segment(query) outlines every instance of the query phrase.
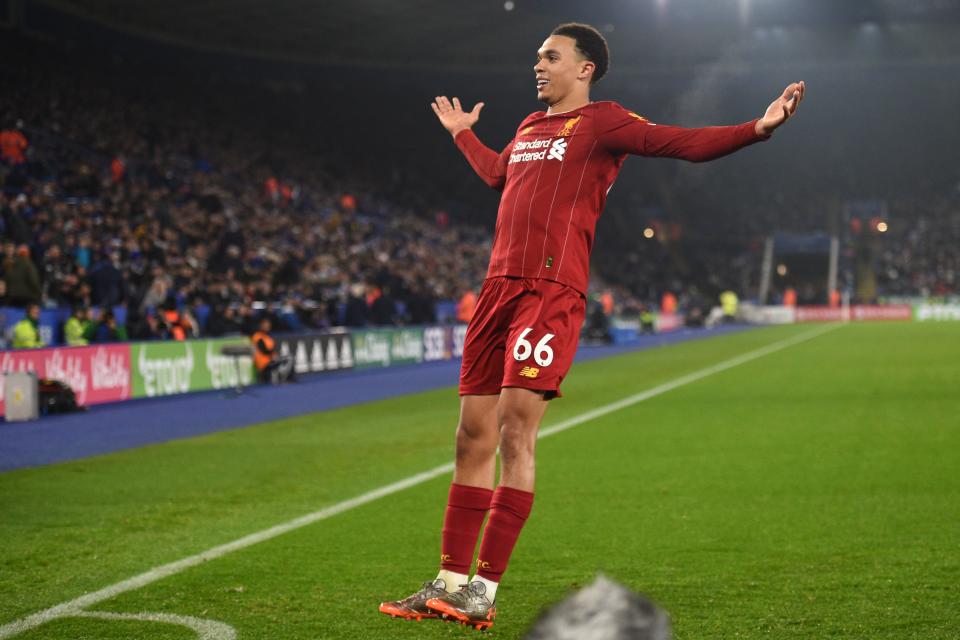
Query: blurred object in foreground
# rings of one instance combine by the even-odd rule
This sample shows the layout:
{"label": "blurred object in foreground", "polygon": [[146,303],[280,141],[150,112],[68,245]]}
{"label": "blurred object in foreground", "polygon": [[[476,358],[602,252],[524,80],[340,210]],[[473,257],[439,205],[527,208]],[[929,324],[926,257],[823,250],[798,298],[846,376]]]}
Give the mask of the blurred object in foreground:
{"label": "blurred object in foreground", "polygon": [[645,597],[634,593],[625,587],[608,579],[601,575],[591,584],[568,597],[545,612],[524,637],[525,640],[669,640],[671,636],[669,619],[666,613]]}

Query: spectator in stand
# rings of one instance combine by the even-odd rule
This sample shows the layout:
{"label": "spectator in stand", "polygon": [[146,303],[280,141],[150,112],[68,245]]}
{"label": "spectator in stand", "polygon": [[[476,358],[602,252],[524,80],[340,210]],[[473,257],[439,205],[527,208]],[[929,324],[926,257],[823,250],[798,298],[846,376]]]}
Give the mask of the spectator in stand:
{"label": "spectator in stand", "polygon": [[160,308],[167,300],[171,284],[168,278],[162,275],[162,270],[159,270],[159,274],[154,277],[149,288],[143,297],[139,306],[142,311],[147,312],[151,312]]}
{"label": "spectator in stand", "polygon": [[264,192],[267,199],[274,204],[278,203],[280,199],[280,184],[276,177],[270,176],[264,181]]}
{"label": "spectator in stand", "polygon": [[169,297],[165,305],[162,316],[165,322],[171,339],[181,341],[199,336],[199,326],[196,320],[187,308],[178,308],[174,297]]}
{"label": "spectator in stand", "polygon": [[677,312],[678,306],[678,302],[676,297],[672,292],[668,291],[662,295],[661,302],[661,313],[666,314],[673,314]]}
{"label": "spectator in stand", "polygon": [[614,313],[615,299],[612,291],[607,287],[599,297],[599,300],[602,306],[603,312],[607,317],[611,317]]}
{"label": "spectator in stand", "polygon": [[25,348],[40,348],[46,346],[41,338],[39,329],[40,309],[38,304],[33,303],[26,306],[26,316],[14,325],[12,346],[14,349]]}
{"label": "spectator in stand", "polygon": [[214,307],[211,311],[207,324],[207,334],[216,337],[242,333],[242,324],[238,316],[235,304],[228,304]]}
{"label": "spectator in stand", "polygon": [[13,242],[6,242],[3,246],[2,263],[4,272],[5,274],[9,266],[16,260],[16,244]]}
{"label": "spectator in stand", "polygon": [[25,153],[29,144],[22,130],[24,125],[23,121],[17,121],[15,128],[10,128],[0,131],[0,161],[12,165],[23,165],[26,161]]}
{"label": "spectator in stand", "polygon": [[133,310],[134,317],[127,316],[131,327],[131,337],[136,340],[167,340],[171,338],[170,332],[165,320],[160,311],[152,311],[140,316],[138,310]]}
{"label": "spectator in stand", "polygon": [[123,275],[120,269],[120,252],[112,252],[92,267],[89,273],[89,278],[91,285],[93,303],[98,306],[111,307],[121,303],[124,298],[124,284]]}
{"label": "spectator in stand", "polygon": [[78,238],[75,250],[75,256],[76,264],[85,272],[91,267],[91,256],[90,239],[88,235],[82,234]]}
{"label": "spectator in stand", "polygon": [[25,307],[32,304],[39,304],[42,296],[40,277],[36,267],[30,257],[29,248],[25,245],[20,245],[16,250],[16,254],[12,261],[6,264],[4,270],[8,297],[12,306]]}
{"label": "spectator in stand", "polygon": [[344,324],[348,327],[362,327],[367,325],[368,310],[367,303],[363,296],[364,294],[364,287],[360,284],[355,284],[350,287],[349,294],[346,305]]}
{"label": "spectator in stand", "polygon": [[2,209],[4,234],[12,246],[8,251],[5,247],[5,254],[11,254],[16,245],[29,243],[34,236],[30,225],[25,218],[25,211],[28,207],[26,195],[21,193],[8,201],[6,197],[0,194],[0,204],[4,205]]}
{"label": "spectator in stand", "polygon": [[469,323],[475,313],[477,301],[477,296],[471,288],[464,292],[459,301],[456,308],[456,317],[459,322],[464,323]]}
{"label": "spectator in stand", "polygon": [[83,346],[89,344],[89,340],[86,335],[91,332],[92,324],[89,318],[89,312],[87,308],[78,305],[73,307],[71,315],[64,324],[64,331],[65,341],[68,346]]}
{"label": "spectator in stand", "polygon": [[390,290],[387,285],[380,289],[377,295],[370,306],[369,319],[371,324],[375,326],[387,326],[396,324],[397,310],[396,305],[390,294]]}
{"label": "spectator in stand", "polygon": [[408,319],[411,324],[432,324],[437,321],[436,304],[436,298],[429,290],[428,286],[420,277],[412,287],[407,298],[407,313]]}
{"label": "spectator in stand", "polygon": [[60,245],[52,244],[43,255],[42,288],[42,298],[60,306],[69,306],[72,293],[79,281],[75,276],[75,267],[69,259],[64,256]]}
{"label": "spectator in stand", "polygon": [[119,156],[114,157],[110,164],[111,178],[114,183],[119,183],[124,180],[126,172],[126,163],[123,156],[117,155]]}
{"label": "spectator in stand", "polygon": [[797,307],[797,294],[796,290],[792,287],[787,287],[783,294],[783,305],[789,307]]}
{"label": "spectator in stand", "polygon": [[117,322],[115,315],[112,309],[106,308],[100,312],[98,320],[92,325],[89,335],[91,335],[90,342],[99,343],[108,343],[126,341],[129,339],[125,326]]}

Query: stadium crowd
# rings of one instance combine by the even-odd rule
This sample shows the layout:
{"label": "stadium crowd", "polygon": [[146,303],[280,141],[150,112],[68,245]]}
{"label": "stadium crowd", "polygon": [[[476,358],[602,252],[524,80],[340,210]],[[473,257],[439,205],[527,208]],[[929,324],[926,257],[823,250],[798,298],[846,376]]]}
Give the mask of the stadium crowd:
{"label": "stadium crowd", "polygon": [[[234,88],[201,109],[183,109],[184,96],[165,89],[142,91],[132,74],[104,77],[101,70],[63,71],[62,52],[42,53],[42,44],[6,49],[0,79],[0,305],[24,306],[33,302],[49,307],[101,308],[104,315],[86,320],[88,338],[117,338],[108,309],[125,306],[125,337],[144,339],[251,332],[264,311],[271,313],[276,330],[434,322],[437,301],[455,301],[482,282],[490,250],[490,231],[444,211],[423,188],[387,174],[378,183],[333,168],[323,153],[257,124],[257,109],[230,109]],[[601,219],[591,287],[617,301],[603,306],[609,313],[632,313],[657,306],[667,290],[679,295],[681,309],[714,304],[718,293],[731,288],[747,298],[758,280],[762,239],[773,228],[834,231],[837,222],[825,212],[842,210],[842,183],[813,198],[793,198],[772,185],[766,193],[741,199],[719,170],[694,183],[680,173],[685,197],[716,202],[715,214],[657,227],[654,239],[642,239],[635,218],[608,215]],[[908,225],[893,221],[876,267],[881,295],[946,295],[958,293],[956,244],[960,237],[959,195],[930,192],[890,207]],[[721,241],[714,220],[725,220]]]}
{"label": "stadium crowd", "polygon": [[[18,75],[7,67],[10,90],[0,95],[0,115],[5,143],[0,171],[3,253],[0,304],[111,308],[126,305],[128,336],[139,339],[193,336],[202,332],[215,335],[251,330],[264,309],[273,313],[282,329],[434,322],[436,301],[455,299],[484,278],[490,240],[485,230],[451,223],[443,211],[416,212],[402,208],[360,184],[338,183],[320,171],[301,169],[318,165],[289,147],[280,162],[264,152],[256,135],[234,137],[229,126],[179,113],[174,119],[159,105],[147,106],[106,90],[77,85],[71,78]],[[22,143],[5,145],[15,134]]]}
{"label": "stadium crowd", "polygon": [[940,297],[960,295],[960,184],[957,193],[950,196],[931,197],[922,199],[906,198],[891,202],[892,217],[886,239],[879,253],[877,269],[878,285],[884,296],[911,296]]}

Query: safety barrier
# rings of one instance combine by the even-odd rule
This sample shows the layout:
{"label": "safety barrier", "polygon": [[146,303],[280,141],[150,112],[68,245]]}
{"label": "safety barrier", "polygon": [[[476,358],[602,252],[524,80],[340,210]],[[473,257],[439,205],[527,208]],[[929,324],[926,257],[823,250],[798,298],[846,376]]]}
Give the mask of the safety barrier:
{"label": "safety barrier", "polygon": [[[252,383],[255,378],[252,358],[224,356],[221,349],[227,345],[249,343],[246,337],[226,338],[105,344],[91,346],[9,350],[0,352],[0,374],[12,371],[34,371],[38,377],[63,381],[75,391],[79,405],[87,405],[229,388]],[[453,359],[462,356],[466,325],[447,325],[355,330],[337,329],[327,331],[276,335],[278,353],[292,357],[297,374],[316,374],[356,368],[383,367]],[[0,416],[4,410],[3,376],[0,375]]]}

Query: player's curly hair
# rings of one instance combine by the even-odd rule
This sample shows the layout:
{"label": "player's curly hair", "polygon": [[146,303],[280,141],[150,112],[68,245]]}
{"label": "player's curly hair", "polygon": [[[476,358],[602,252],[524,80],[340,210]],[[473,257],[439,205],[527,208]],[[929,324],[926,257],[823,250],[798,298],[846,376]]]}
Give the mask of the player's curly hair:
{"label": "player's curly hair", "polygon": [[557,26],[550,35],[557,35],[569,37],[575,40],[575,46],[578,52],[585,58],[594,63],[595,69],[591,79],[591,85],[599,81],[607,73],[610,62],[610,56],[607,42],[601,33],[595,28],[589,25],[580,23],[568,23]]}

